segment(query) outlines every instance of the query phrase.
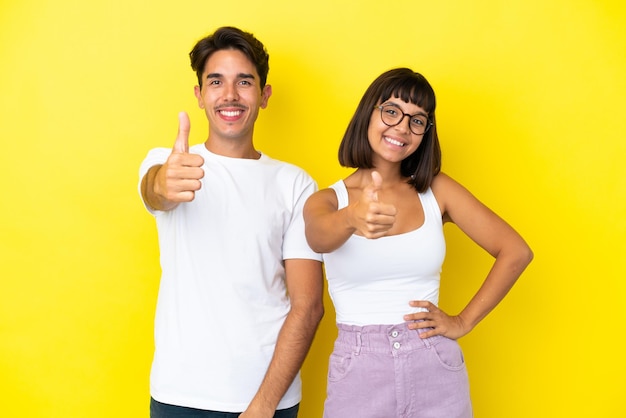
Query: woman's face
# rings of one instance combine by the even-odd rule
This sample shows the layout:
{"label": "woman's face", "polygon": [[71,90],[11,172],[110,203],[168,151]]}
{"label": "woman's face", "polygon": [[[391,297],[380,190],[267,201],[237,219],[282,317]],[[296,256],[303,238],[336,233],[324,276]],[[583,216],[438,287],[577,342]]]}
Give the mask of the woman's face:
{"label": "woman's face", "polygon": [[[368,140],[374,154],[373,159],[374,165],[378,161],[383,161],[395,163],[399,163],[415,152],[421,143],[424,134],[415,134],[420,131],[419,124],[428,124],[428,114],[420,107],[414,104],[406,102],[398,98],[393,97],[383,102],[379,103],[379,107],[374,108],[371,115],[368,130]],[[396,122],[396,126],[388,126]]]}

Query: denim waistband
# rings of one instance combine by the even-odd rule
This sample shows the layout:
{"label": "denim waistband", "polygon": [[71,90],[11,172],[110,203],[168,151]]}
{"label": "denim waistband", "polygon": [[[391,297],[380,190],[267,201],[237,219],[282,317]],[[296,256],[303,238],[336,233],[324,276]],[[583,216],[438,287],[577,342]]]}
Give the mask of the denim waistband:
{"label": "denim waistband", "polygon": [[395,324],[391,325],[373,325],[361,326],[349,325],[338,323],[337,327],[339,331],[335,344],[354,349],[357,354],[361,352],[392,353],[403,352],[428,348],[436,344],[446,337],[438,336],[426,338],[420,338],[420,334],[430,329],[429,328],[414,330],[408,328],[408,323]]}

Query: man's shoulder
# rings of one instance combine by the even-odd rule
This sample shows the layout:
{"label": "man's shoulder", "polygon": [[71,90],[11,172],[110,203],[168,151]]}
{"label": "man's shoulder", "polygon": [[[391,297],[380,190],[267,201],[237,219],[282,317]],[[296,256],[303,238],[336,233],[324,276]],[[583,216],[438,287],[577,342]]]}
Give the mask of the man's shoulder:
{"label": "man's shoulder", "polygon": [[263,153],[262,155],[263,160],[268,164],[285,173],[290,173],[296,176],[302,176],[306,177],[311,178],[308,172],[303,168],[293,163],[282,160],[277,159],[270,157]]}

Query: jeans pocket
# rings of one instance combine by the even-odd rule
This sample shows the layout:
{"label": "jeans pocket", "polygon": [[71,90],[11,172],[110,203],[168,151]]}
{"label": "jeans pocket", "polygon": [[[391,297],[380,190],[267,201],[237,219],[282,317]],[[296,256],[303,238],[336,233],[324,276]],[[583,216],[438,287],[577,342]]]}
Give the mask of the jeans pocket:
{"label": "jeans pocket", "polygon": [[330,356],[329,362],[328,381],[336,382],[344,378],[347,374],[349,370],[353,360],[353,353],[341,353],[333,352]]}
{"label": "jeans pocket", "polygon": [[439,361],[444,368],[454,371],[461,370],[465,367],[464,357],[461,348],[456,340],[454,340],[444,337],[438,337],[432,347]]}

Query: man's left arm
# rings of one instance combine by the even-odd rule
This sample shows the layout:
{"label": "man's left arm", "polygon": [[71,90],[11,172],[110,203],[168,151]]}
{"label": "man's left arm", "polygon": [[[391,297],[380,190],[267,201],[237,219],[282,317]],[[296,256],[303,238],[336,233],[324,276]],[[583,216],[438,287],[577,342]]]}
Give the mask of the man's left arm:
{"label": "man's left arm", "polygon": [[291,304],[291,309],[287,316],[279,334],[274,354],[265,376],[256,394],[246,411],[241,414],[239,418],[269,418],[273,417],[278,404],[292,383],[303,363],[313,340],[316,331],[324,312],[323,303],[323,279],[321,262],[315,260],[301,259],[286,259],[285,264],[285,278]]}

